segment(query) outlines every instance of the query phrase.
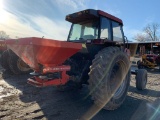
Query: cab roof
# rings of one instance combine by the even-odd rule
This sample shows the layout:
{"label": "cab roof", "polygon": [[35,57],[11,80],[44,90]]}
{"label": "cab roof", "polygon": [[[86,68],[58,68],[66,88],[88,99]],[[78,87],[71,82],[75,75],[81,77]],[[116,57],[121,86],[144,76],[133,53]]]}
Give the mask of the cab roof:
{"label": "cab roof", "polygon": [[111,20],[118,22],[118,23],[123,25],[123,21],[120,19],[108,13],[101,10],[87,9],[82,11],[81,11],[71,14],[70,14],[66,16],[66,20],[72,23],[78,23],[82,21],[93,19],[97,19],[101,16],[103,16]]}

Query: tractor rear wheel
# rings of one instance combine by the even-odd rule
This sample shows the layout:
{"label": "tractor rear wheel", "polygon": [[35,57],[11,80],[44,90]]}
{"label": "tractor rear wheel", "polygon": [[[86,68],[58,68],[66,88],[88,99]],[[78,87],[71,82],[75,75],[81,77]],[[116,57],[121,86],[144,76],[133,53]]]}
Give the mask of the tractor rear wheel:
{"label": "tractor rear wheel", "polygon": [[130,82],[130,63],[127,55],[123,52],[117,47],[108,47],[101,50],[96,56],[95,54],[95,58],[92,62],[92,65],[90,66],[89,79],[89,85],[90,95],[91,95],[93,99],[95,104],[102,108],[106,109],[107,110],[112,110],[116,109],[122,104],[126,97]]}
{"label": "tractor rear wheel", "polygon": [[136,88],[139,90],[144,90],[146,88],[147,80],[147,70],[143,69],[139,69],[137,72],[136,79]]}
{"label": "tractor rear wheel", "polygon": [[27,73],[31,70],[29,66],[25,63],[14,53],[12,52],[14,51],[9,50],[9,66],[11,71],[15,74],[23,74]]}

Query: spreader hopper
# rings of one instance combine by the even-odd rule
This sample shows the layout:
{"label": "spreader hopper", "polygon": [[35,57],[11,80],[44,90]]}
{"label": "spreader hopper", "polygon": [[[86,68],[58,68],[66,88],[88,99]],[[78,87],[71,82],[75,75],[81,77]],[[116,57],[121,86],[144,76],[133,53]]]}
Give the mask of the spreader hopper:
{"label": "spreader hopper", "polygon": [[7,46],[10,49],[14,52],[25,62],[33,69],[36,71],[39,71],[42,66],[46,67],[50,66],[60,65],[68,58],[77,52],[82,48],[82,44],[62,41],[53,40],[49,39],[39,38],[31,37],[33,38],[24,38],[18,39],[6,40]]}
{"label": "spreader hopper", "polygon": [[[35,73],[31,75],[37,75],[33,77],[28,79],[28,83],[39,87],[53,85],[60,85],[64,84],[69,80],[69,76],[66,73],[66,71],[68,71],[71,69],[69,65],[63,65],[63,62],[76,53],[82,48],[82,44],[80,43],[76,43],[61,41],[53,40],[49,39],[30,37],[32,38],[26,38],[16,39],[6,40],[7,47],[13,51],[16,54],[26,63],[35,71]],[[37,74],[38,72],[38,76]]]}

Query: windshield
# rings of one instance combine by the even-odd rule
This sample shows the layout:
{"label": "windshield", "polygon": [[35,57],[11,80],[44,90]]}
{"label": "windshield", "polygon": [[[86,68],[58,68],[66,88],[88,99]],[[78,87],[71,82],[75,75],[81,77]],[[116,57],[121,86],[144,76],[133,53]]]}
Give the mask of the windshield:
{"label": "windshield", "polygon": [[98,30],[99,26],[98,21],[97,21],[93,20],[95,21],[90,21],[83,23],[85,22],[77,24],[72,24],[71,30],[68,38],[69,41],[82,40],[93,39],[97,39],[98,37]]}

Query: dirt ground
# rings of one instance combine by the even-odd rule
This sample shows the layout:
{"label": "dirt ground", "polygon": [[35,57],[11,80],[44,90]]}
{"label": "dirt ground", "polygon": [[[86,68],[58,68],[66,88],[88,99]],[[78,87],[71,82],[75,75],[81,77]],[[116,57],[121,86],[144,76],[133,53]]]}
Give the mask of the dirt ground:
{"label": "dirt ground", "polygon": [[[8,120],[19,119],[17,120],[26,119],[59,120],[76,120],[80,118],[84,114],[88,111],[93,104],[93,102],[88,95],[88,90],[86,85],[80,90],[68,90],[64,92],[59,92],[55,87],[51,87],[37,88],[30,85],[26,83],[29,75],[18,75],[20,76],[12,75],[8,75],[1,72],[0,77],[0,119],[4,120]],[[132,75],[130,88],[126,99],[123,104],[119,109],[112,111],[101,110],[101,111],[91,119],[96,120],[148,120],[160,120],[160,72],[152,71],[152,70],[148,72],[148,79],[147,88],[143,91],[138,91],[135,87],[135,77],[136,76]]]}

